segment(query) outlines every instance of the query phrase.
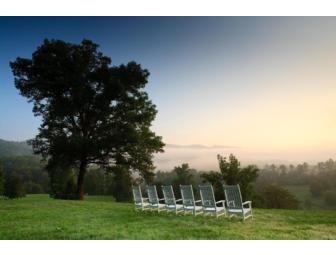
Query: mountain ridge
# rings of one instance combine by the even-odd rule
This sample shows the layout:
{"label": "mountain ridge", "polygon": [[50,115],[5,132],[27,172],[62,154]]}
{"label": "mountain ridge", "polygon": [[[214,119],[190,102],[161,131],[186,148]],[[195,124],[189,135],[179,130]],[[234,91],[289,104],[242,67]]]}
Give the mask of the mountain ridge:
{"label": "mountain ridge", "polygon": [[240,147],[233,146],[219,145],[215,145],[209,146],[201,144],[191,144],[187,145],[173,144],[166,144],[166,146],[164,147],[171,148],[181,148],[198,149],[218,149],[223,148],[221,149],[230,148],[238,148]]}
{"label": "mountain ridge", "polygon": [[15,156],[22,156],[33,155],[33,151],[31,146],[27,144],[27,141],[9,141],[2,139],[0,139],[0,157]]}

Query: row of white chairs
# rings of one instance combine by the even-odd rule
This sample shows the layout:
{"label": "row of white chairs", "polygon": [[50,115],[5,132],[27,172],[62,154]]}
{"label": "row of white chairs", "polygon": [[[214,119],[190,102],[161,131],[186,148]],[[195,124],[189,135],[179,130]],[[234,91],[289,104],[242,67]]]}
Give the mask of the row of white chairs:
{"label": "row of white chairs", "polygon": [[237,185],[223,185],[225,200],[216,201],[215,198],[212,185],[199,185],[199,188],[201,200],[195,200],[192,185],[180,185],[181,199],[175,199],[175,197],[172,185],[165,185],[161,186],[164,198],[159,198],[156,187],[155,185],[147,185],[146,188],[148,194],[148,198],[142,196],[141,188],[140,185],[133,185],[132,188],[134,198],[135,210],[155,210],[159,212],[162,211],[172,211],[176,213],[191,213],[195,216],[199,214],[213,214],[217,217],[222,216],[230,217],[235,216],[242,216],[243,220],[244,220],[250,217],[253,218],[252,209],[252,201],[247,201],[243,202],[240,190],[239,184]]}

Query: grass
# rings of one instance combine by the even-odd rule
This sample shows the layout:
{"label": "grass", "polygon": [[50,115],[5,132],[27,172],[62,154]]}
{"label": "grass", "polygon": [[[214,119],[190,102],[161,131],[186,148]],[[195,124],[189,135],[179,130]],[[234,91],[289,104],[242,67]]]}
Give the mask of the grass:
{"label": "grass", "polygon": [[282,210],[254,209],[255,218],[244,223],[237,219],[216,218],[207,216],[199,216],[183,215],[177,216],[173,214],[150,212],[134,212],[132,203],[115,203],[111,197],[89,197],[82,201],[53,200],[46,195],[30,195],[25,198],[17,200],[0,200],[0,239],[336,239],[336,211],[302,210]]}

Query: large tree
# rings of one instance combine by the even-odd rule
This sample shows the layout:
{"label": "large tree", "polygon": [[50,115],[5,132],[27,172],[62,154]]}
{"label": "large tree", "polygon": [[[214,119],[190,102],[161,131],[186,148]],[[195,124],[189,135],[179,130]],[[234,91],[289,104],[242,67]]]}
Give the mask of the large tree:
{"label": "large tree", "polygon": [[40,154],[47,162],[47,169],[51,171],[65,165],[76,169],[77,178],[76,199],[83,199],[84,189],[84,179],[87,168],[90,164],[96,164],[108,169],[124,169],[128,171],[138,171],[144,178],[149,177],[154,169],[152,159],[154,153],[162,151],[164,145],[160,137],[155,135],[150,128],[157,112],[155,105],[152,103],[144,89],[149,77],[149,72],[133,61],[126,65],[112,66],[111,59],[98,51],[98,45],[89,40],[84,40],[79,44],[66,43],[60,40],[45,40],[43,44],[34,52],[31,59],[19,58],[10,63],[15,79],[15,85],[22,95],[34,104],[33,111],[36,116],[40,116],[42,120],[38,135],[31,142],[35,153]]}

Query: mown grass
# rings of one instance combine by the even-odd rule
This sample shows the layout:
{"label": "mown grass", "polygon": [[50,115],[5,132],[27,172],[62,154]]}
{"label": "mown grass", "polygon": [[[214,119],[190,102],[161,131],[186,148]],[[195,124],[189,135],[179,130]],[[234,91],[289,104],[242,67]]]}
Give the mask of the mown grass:
{"label": "mown grass", "polygon": [[150,212],[135,212],[131,203],[115,203],[111,197],[88,197],[83,201],[54,200],[45,195],[30,195],[25,198],[17,200],[0,200],[0,239],[336,239],[336,211],[302,210],[282,210],[254,209],[255,219],[242,222],[237,219],[216,218],[207,216],[177,216],[173,214]]}

